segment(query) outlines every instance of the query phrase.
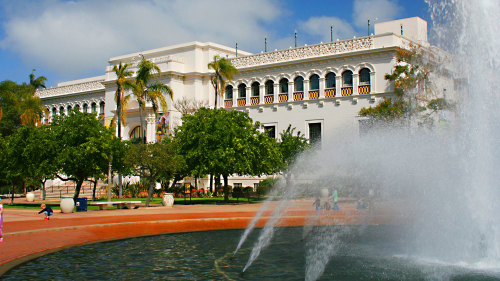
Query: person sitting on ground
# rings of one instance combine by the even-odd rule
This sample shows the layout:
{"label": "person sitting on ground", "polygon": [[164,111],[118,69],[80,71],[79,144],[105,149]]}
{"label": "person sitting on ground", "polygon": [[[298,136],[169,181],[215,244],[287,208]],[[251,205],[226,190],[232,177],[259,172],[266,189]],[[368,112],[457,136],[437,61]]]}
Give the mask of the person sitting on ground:
{"label": "person sitting on ground", "polygon": [[50,206],[46,206],[45,204],[41,204],[41,206],[42,210],[39,212],[37,213],[40,214],[43,212],[45,215],[45,220],[50,220],[50,216],[53,215],[53,211]]}
{"label": "person sitting on ground", "polygon": [[332,209],[335,211],[338,211],[339,209],[338,203],[335,202]]}

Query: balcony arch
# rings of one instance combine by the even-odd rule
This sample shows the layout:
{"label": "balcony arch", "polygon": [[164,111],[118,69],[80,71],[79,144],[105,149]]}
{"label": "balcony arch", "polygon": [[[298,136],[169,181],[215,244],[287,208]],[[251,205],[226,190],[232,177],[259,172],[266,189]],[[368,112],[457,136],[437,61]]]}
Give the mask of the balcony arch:
{"label": "balcony arch", "polygon": [[85,103],[83,105],[83,113],[88,113],[88,105],[89,104]]}
{"label": "balcony arch", "polygon": [[336,91],[336,75],[334,72],[330,72],[326,74],[325,79],[325,96],[326,98],[335,97]]}
{"label": "balcony arch", "polygon": [[64,106],[60,106],[59,111],[59,115],[61,115],[61,116],[65,114]]}
{"label": "balcony arch", "polygon": [[370,69],[366,68],[362,68],[359,72],[359,80],[358,93],[362,95],[363,94],[369,94],[371,90],[371,73]]}
{"label": "balcony arch", "polygon": [[95,102],[92,102],[91,105],[91,113],[96,113],[97,109],[97,106]]}
{"label": "balcony arch", "polygon": [[259,97],[260,93],[260,88],[259,90],[260,84],[259,82],[253,82],[251,85],[251,96],[254,97]]}
{"label": "balcony arch", "polygon": [[227,85],[225,89],[225,99],[228,100],[232,100],[233,98],[233,86],[231,85]]}
{"label": "balcony arch", "polygon": [[246,84],[242,83],[238,85],[238,94],[237,105],[240,106],[245,106],[246,104]]}
{"label": "balcony arch", "polygon": [[353,94],[353,72],[350,70],[345,70],[342,74],[342,84],[341,95],[344,96],[349,96]]}

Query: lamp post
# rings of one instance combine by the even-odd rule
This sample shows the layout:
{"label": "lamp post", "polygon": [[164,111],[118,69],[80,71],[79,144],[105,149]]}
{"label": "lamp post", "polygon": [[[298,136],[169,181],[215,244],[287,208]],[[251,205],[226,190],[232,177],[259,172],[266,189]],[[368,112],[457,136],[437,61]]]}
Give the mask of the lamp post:
{"label": "lamp post", "polygon": [[367,21],[368,23],[368,27],[367,36],[371,35],[370,34],[370,21],[369,17]]}
{"label": "lamp post", "polygon": [[236,50],[235,56],[238,57],[238,43],[236,43],[235,51]]}
{"label": "lamp post", "polygon": [[331,25],[330,28],[331,42],[333,42],[333,25]]}
{"label": "lamp post", "polygon": [[265,47],[264,52],[267,52],[267,34],[265,37],[265,41],[264,44],[265,42]]}
{"label": "lamp post", "polygon": [[294,30],[294,34],[295,42],[294,46],[297,47],[297,30]]}

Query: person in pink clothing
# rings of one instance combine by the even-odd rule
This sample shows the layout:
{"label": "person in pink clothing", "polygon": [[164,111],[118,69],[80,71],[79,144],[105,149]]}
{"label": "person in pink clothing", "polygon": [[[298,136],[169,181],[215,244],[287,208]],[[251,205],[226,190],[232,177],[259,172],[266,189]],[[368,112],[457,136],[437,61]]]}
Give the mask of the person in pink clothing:
{"label": "person in pink clothing", "polygon": [[0,199],[0,242],[3,242],[3,204],[2,206],[1,197]]}

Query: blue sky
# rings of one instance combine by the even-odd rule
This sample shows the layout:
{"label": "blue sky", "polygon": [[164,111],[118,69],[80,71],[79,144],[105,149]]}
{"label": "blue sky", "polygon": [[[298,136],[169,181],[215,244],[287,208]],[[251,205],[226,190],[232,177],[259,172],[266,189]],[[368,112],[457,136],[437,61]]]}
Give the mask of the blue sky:
{"label": "blue sky", "polygon": [[343,39],[367,35],[367,18],[374,22],[417,16],[429,21],[428,7],[424,0],[308,0],[100,0],[76,0],[72,1],[58,0],[0,0],[0,80],[12,80],[19,83],[27,81],[32,69],[36,69],[35,75],[48,77],[47,86],[55,86],[58,82],[102,75],[110,57],[192,41],[210,41],[230,46],[238,42],[239,49],[257,53],[264,49],[264,36],[268,37],[268,50],[288,48],[294,44],[293,31],[298,30],[298,45],[312,44],[330,40],[330,25],[334,25],[334,39]]}

